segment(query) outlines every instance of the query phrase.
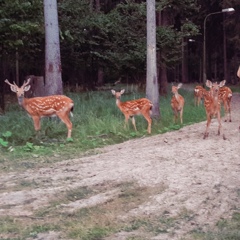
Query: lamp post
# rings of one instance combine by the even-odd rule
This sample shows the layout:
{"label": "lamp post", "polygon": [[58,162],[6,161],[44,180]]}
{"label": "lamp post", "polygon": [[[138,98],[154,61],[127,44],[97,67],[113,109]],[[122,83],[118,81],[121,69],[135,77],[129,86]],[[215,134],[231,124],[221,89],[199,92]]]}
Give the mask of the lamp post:
{"label": "lamp post", "polygon": [[[199,73],[199,82],[202,82],[202,77],[203,69],[202,71],[203,67],[203,60],[204,59],[200,58],[199,63],[199,71],[198,69]],[[200,51],[202,50],[199,50],[200,48],[202,49],[203,47],[203,42],[195,40],[195,39],[190,38],[189,40],[188,38],[188,42],[191,43],[197,43],[199,45],[200,43],[200,45],[198,51]]]}
{"label": "lamp post", "polygon": [[205,83],[207,78],[206,75],[206,23],[207,19],[209,16],[218,14],[226,12],[231,12],[236,10],[233,8],[225,8],[227,9],[223,9],[220,11],[211,13],[206,16],[204,20],[204,32],[203,49],[203,83]]}

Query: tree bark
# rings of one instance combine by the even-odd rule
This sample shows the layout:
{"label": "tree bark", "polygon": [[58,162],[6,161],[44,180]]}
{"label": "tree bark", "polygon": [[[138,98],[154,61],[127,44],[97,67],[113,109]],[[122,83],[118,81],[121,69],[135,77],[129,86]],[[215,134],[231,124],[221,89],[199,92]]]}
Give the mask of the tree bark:
{"label": "tree bark", "polygon": [[148,0],[147,3],[147,76],[146,91],[146,95],[148,99],[152,101],[153,105],[152,112],[152,116],[155,118],[159,118],[160,116],[159,101],[158,80],[157,75],[156,52],[156,23],[155,4],[155,0]]}
{"label": "tree bark", "polygon": [[45,30],[45,85],[46,95],[63,94],[62,79],[62,73],[60,51],[59,28],[58,21],[57,0],[44,0],[44,8]]}

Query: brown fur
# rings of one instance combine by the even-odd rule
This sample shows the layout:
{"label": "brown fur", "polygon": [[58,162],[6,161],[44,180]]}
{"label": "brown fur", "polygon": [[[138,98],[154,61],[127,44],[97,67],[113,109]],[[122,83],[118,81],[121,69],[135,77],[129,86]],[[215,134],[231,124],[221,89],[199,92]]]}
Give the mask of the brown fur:
{"label": "brown fur", "polygon": [[120,98],[121,96],[125,91],[124,89],[119,92],[114,91],[116,90],[111,90],[112,94],[116,97],[116,104],[125,117],[125,126],[124,126],[126,129],[126,126],[130,117],[131,117],[133,126],[136,132],[137,130],[134,116],[137,115],[143,115],[143,117],[147,120],[148,124],[148,126],[147,130],[150,135],[151,133],[151,125],[152,121],[151,116],[151,110],[153,105],[151,101],[146,98],[136,99],[138,100],[132,100],[124,102],[121,102]]}
{"label": "brown fur", "polygon": [[20,88],[16,84],[12,84],[7,80],[4,81],[10,85],[11,90],[16,93],[18,100],[19,104],[25,109],[32,118],[34,123],[34,127],[37,132],[41,129],[40,122],[41,117],[58,116],[65,124],[68,130],[67,138],[71,138],[72,124],[69,118],[69,114],[73,109],[74,103],[71,99],[63,95],[55,95],[43,97],[25,98],[24,96],[24,92],[30,90],[30,85],[27,85],[31,82],[29,78]]}

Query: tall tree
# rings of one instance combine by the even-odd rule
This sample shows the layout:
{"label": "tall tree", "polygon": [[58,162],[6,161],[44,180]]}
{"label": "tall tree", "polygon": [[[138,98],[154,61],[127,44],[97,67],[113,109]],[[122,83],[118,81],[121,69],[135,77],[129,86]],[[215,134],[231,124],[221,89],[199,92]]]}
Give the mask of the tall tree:
{"label": "tall tree", "polygon": [[154,118],[160,118],[159,99],[158,82],[157,73],[156,52],[156,25],[155,0],[148,0],[147,3],[147,75],[146,90],[146,94],[147,98],[151,100],[153,104],[152,114]]}
{"label": "tall tree", "polygon": [[59,30],[58,17],[57,4],[57,0],[44,0],[44,8],[45,30],[45,88],[48,95],[58,94],[62,94],[63,90],[62,83],[62,71],[61,62],[60,49]]}

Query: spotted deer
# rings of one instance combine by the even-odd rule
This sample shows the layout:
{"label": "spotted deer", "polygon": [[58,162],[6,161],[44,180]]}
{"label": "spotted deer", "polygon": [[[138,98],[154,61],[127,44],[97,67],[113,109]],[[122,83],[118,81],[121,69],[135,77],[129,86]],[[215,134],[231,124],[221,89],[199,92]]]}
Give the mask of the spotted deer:
{"label": "spotted deer", "polygon": [[203,98],[203,91],[206,90],[202,87],[203,86],[197,85],[194,90],[194,102],[196,107],[196,105],[199,106],[201,101]]}
{"label": "spotted deer", "polygon": [[131,118],[135,131],[137,131],[134,115],[143,115],[143,117],[147,120],[148,124],[148,126],[147,130],[150,135],[151,133],[151,126],[152,122],[151,115],[151,110],[153,106],[152,102],[146,98],[142,98],[134,100],[130,100],[125,102],[121,102],[120,97],[121,99],[121,95],[126,91],[124,89],[119,92],[114,91],[116,90],[111,90],[112,94],[116,97],[116,104],[117,106],[124,115],[125,117],[125,123],[124,127],[126,128],[129,118]]}
{"label": "spotted deer", "polygon": [[[218,134],[219,136],[222,129],[221,119],[220,112],[221,107],[219,95],[219,89],[224,86],[226,81],[224,80],[222,81],[218,84],[217,82],[213,83],[209,80],[206,81],[206,86],[210,88],[210,89],[209,93],[206,89],[203,93],[204,99],[204,104],[206,112],[207,120],[206,128],[203,139],[205,139],[208,137],[209,133],[209,128],[211,123],[211,119],[216,116],[217,116],[218,124]],[[223,135],[223,139],[225,140],[226,138],[224,134]]]}
{"label": "spotted deer", "polygon": [[230,122],[232,121],[231,116],[231,104],[232,96],[232,92],[230,88],[226,86],[219,88],[219,98],[221,103],[223,103],[224,110],[225,114],[225,122],[229,121]]}
{"label": "spotted deer", "polygon": [[43,117],[58,116],[65,124],[68,130],[67,138],[71,138],[72,124],[69,118],[69,114],[73,111],[73,107],[74,105],[73,100],[63,95],[55,95],[42,97],[26,98],[24,96],[24,92],[28,91],[30,88],[29,84],[31,79],[26,80],[21,87],[18,87],[15,82],[12,85],[6,78],[5,82],[10,86],[11,91],[15,92],[17,96],[19,105],[23,107],[32,118],[33,119],[34,127],[37,132],[41,129],[40,123],[40,119]]}
{"label": "spotted deer", "polygon": [[182,87],[182,84],[180,83],[179,82],[178,86],[172,86],[172,90],[173,96],[171,100],[171,105],[174,115],[174,119],[176,124],[178,118],[178,114],[180,117],[180,121],[182,125],[183,121],[182,119],[183,115],[184,101],[184,98],[178,93],[178,89]]}

